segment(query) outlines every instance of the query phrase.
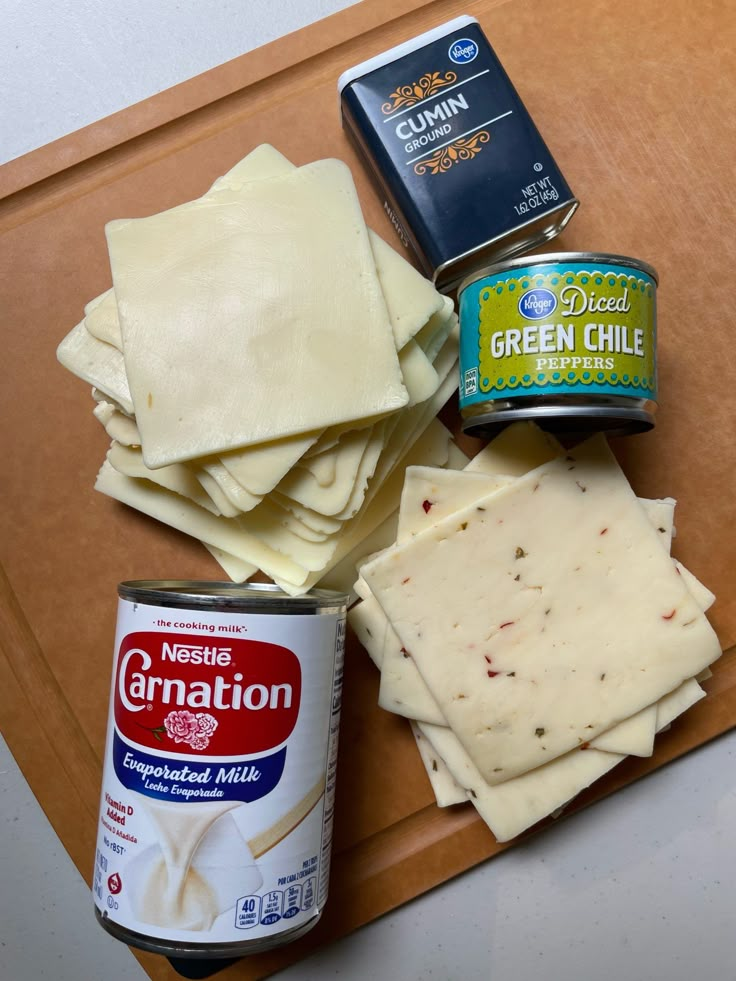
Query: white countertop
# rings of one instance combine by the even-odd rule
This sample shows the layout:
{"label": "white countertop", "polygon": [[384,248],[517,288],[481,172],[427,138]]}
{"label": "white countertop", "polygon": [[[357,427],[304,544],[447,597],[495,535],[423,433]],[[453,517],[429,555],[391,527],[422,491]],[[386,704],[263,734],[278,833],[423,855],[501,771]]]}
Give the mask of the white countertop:
{"label": "white countertop", "polygon": [[[410,903],[277,976],[284,981],[321,981],[332,977],[363,981],[559,981],[728,981],[736,976],[733,959],[736,859],[736,731]],[[72,5],[2,0],[3,31],[0,37],[0,161],[12,158],[350,4],[350,0],[240,0],[130,0],[117,4],[78,0]],[[126,947],[109,937],[95,922],[88,890],[45,818],[4,744],[0,739],[0,975],[1,981],[142,981],[146,977]]]}

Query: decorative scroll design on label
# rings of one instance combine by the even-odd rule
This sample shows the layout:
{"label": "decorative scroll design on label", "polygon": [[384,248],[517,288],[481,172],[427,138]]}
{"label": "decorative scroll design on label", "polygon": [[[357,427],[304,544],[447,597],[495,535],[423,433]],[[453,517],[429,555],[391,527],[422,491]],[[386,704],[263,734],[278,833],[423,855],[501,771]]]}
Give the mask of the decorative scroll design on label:
{"label": "decorative scroll design on label", "polygon": [[468,138],[459,139],[433,153],[430,157],[416,163],[413,168],[416,174],[421,176],[428,172],[433,175],[445,172],[459,162],[471,159],[481,152],[482,146],[490,141],[490,132],[482,130]]}
{"label": "decorative scroll design on label", "polygon": [[457,79],[456,72],[448,71],[443,74],[439,72],[433,72],[427,73],[413,83],[397,87],[389,96],[390,101],[383,104],[381,110],[384,115],[389,115],[401,108],[410,107],[430,96],[444,86],[454,83]]}

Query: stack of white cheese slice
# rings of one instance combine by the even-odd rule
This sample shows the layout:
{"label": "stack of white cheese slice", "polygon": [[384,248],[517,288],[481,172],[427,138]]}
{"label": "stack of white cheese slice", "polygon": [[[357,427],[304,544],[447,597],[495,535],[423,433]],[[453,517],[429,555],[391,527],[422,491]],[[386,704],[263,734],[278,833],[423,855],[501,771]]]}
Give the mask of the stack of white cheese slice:
{"label": "stack of white cheese slice", "polygon": [[705,613],[716,597],[670,556],[675,501],[637,500],[601,435],[567,453],[530,424],[516,424],[504,432],[459,473],[422,467],[408,469],[400,510],[397,543],[363,565],[356,589],[362,599],[349,613],[351,625],[381,671],[380,705],[409,719],[440,806],[470,799],[499,841],[509,840],[559,808],[629,755],[651,756],[655,735],[705,694],[699,684],[721,651]]}
{"label": "stack of white cheese slice", "polygon": [[457,387],[457,322],[452,302],[365,225],[350,172],[339,160],[325,160],[297,168],[273,148],[263,144],[217,181],[203,197],[148,218],[114,221],[105,227],[114,287],[87,304],[84,318],[61,343],[57,355],[62,364],[94,387],[95,414],[113,441],[96,483],[96,489],[203,541],[230,577],[241,582],[260,569],[291,594],[303,593],[339,564],[351,584],[350,555],[372,534],[371,548],[393,541],[404,468],[411,462],[445,466],[457,451],[436,415]]}

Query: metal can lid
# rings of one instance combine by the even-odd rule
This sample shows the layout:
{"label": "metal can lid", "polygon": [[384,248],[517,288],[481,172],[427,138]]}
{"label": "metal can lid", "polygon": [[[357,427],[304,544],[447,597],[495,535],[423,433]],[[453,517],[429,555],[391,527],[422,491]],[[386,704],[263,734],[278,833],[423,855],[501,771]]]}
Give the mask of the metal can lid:
{"label": "metal can lid", "polygon": [[234,612],[281,614],[319,614],[346,608],[348,597],[344,594],[333,590],[313,589],[300,596],[292,596],[277,585],[269,583],[235,583],[228,581],[172,580],[135,580],[121,582],[118,586],[118,593],[121,598],[137,603],[183,609],[190,608]]}
{"label": "metal can lid", "polygon": [[505,261],[501,261],[476,270],[462,281],[458,288],[458,296],[469,286],[483,278],[516,269],[569,262],[600,263],[630,267],[646,274],[658,285],[659,277],[654,267],[645,261],[623,255],[598,252],[560,252],[519,256]]}

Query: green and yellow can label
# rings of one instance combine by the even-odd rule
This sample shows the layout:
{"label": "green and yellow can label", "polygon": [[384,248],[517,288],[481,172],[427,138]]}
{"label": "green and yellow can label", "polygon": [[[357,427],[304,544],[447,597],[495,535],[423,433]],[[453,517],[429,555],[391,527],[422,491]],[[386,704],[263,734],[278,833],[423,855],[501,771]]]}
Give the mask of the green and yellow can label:
{"label": "green and yellow can label", "polygon": [[478,278],[460,289],[460,409],[493,400],[546,395],[597,394],[656,400],[656,280],[639,267],[581,259],[560,260],[548,260],[521,265],[517,261],[508,269]]}

